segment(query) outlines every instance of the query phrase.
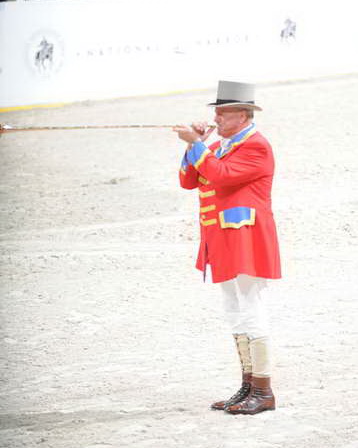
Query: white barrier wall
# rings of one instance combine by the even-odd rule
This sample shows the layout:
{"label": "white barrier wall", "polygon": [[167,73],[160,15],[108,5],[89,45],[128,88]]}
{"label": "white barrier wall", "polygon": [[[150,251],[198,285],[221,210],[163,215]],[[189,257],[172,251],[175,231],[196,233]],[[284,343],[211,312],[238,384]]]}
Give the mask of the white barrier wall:
{"label": "white barrier wall", "polygon": [[[218,79],[257,81],[276,80],[357,71],[358,67],[356,52],[358,37],[353,9],[353,0],[334,2],[299,0],[253,0],[249,2],[228,0],[217,2],[198,0],[191,1],[153,0],[32,0],[0,3],[0,107],[106,98],[174,91],[185,89],[215,86]],[[296,38],[279,39],[288,17],[297,23]]]}

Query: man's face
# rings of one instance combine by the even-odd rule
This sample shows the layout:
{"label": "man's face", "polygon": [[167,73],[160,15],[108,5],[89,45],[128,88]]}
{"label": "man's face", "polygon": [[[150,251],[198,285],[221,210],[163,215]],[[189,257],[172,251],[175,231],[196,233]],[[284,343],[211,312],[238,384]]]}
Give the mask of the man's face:
{"label": "man's face", "polygon": [[235,107],[226,106],[228,107],[217,107],[215,110],[215,116],[214,120],[217,125],[217,132],[221,137],[227,138],[232,136],[237,133],[246,126],[246,116],[245,112]]}

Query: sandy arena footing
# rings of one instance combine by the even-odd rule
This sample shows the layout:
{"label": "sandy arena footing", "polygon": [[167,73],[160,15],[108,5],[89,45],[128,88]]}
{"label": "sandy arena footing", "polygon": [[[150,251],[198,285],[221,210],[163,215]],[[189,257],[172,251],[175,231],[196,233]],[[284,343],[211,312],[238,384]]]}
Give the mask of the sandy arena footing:
{"label": "sandy arena footing", "polygon": [[[209,410],[210,402],[230,396],[238,388],[239,368],[232,340],[222,317],[221,298],[216,285],[202,283],[200,273],[194,269],[198,240],[198,201],[196,192],[179,189],[177,170],[184,148],[169,129],[142,129],[51,131],[4,134],[1,138],[0,233],[1,263],[1,417],[0,446],[4,448],[36,447],[57,448],[180,448],[356,448],[358,444],[358,365],[357,357],[358,333],[355,318],[358,308],[358,205],[357,158],[358,75],[306,82],[259,86],[257,96],[265,111],[257,115],[256,123],[273,145],[277,164],[272,201],[282,249],[283,280],[272,281],[264,293],[271,313],[275,359],[273,385],[278,400],[278,410],[253,416],[235,416]],[[188,94],[75,104],[58,109],[42,109],[2,114],[0,121],[15,125],[58,125],[135,123],[174,124],[212,118],[206,105],[215,95],[214,90]]]}

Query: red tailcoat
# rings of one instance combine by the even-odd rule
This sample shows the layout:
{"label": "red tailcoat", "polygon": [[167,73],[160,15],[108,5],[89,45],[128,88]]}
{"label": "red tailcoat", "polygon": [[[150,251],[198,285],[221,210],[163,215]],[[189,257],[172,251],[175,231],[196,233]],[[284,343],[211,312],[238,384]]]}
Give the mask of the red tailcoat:
{"label": "red tailcoat", "polygon": [[274,161],[271,147],[267,140],[257,132],[220,159],[215,156],[214,152],[220,145],[219,141],[209,147],[210,151],[202,144],[201,157],[197,164],[189,164],[180,170],[180,183],[184,189],[193,189],[198,187],[200,200],[200,217],[201,239],[196,267],[205,272],[207,262],[211,265],[213,283],[226,281],[235,277],[241,273],[258,277],[275,279],[281,277],[279,249],[274,219],[271,207],[271,190],[274,171]]}

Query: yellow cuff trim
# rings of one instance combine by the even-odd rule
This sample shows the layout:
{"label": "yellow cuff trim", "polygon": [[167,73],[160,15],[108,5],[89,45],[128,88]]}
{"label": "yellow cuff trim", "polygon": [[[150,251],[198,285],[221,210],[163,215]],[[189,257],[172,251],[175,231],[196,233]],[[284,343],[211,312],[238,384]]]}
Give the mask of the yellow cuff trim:
{"label": "yellow cuff trim", "polygon": [[197,170],[199,167],[204,161],[207,155],[211,154],[211,151],[209,149],[205,149],[202,154],[195,164],[194,165],[194,166]]}

